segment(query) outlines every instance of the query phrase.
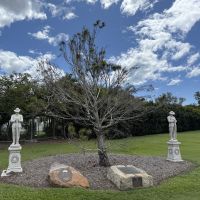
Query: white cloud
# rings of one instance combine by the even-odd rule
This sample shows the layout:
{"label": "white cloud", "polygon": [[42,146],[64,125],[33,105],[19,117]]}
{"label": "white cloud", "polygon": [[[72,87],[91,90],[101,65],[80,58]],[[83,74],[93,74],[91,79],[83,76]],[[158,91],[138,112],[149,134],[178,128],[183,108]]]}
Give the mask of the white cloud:
{"label": "white cloud", "polygon": [[200,54],[198,53],[196,53],[194,54],[189,57],[187,61],[188,65],[192,65],[193,64],[200,58]]}
{"label": "white cloud", "polygon": [[54,37],[49,35],[49,33],[51,28],[50,26],[46,26],[43,28],[44,29],[35,33],[27,33],[30,35],[39,40],[44,40],[48,41],[48,43],[54,46],[58,45],[59,43],[59,42],[63,41],[67,41],[69,38],[69,36],[68,35],[64,33],[60,33],[55,36]]}
{"label": "white cloud", "polygon": [[46,53],[41,55],[36,58],[38,62],[38,60],[49,60],[50,61],[55,59],[57,57],[55,55],[50,52],[48,52]]}
{"label": "white cloud", "polygon": [[113,5],[113,4],[117,4],[117,3],[121,2],[121,4],[120,9],[122,14],[125,14],[129,16],[132,16],[136,14],[136,12],[140,11],[144,11],[148,9],[151,9],[158,0],[66,0],[65,2],[68,4],[75,2],[84,2],[88,4],[94,4],[98,2],[100,2],[101,5],[103,9],[107,9]]}
{"label": "white cloud", "polygon": [[191,78],[195,77],[200,76],[200,67],[193,67],[190,71],[189,73],[188,71],[187,77]]}
{"label": "white cloud", "polygon": [[50,11],[53,17],[54,17],[61,14],[63,11],[63,9],[62,8],[57,6],[57,5],[50,3],[49,3],[46,5],[47,9],[48,7]]}
{"label": "white cloud", "polygon": [[[50,11],[53,17],[57,17],[58,16],[63,18],[61,19],[70,20],[75,18],[78,16],[73,12],[73,8],[67,7],[64,4],[56,5],[52,3],[49,3],[45,5]],[[69,3],[68,1],[67,3]]]}
{"label": "white cloud", "polygon": [[200,1],[198,0],[189,0],[191,1],[185,0],[176,0],[171,8],[165,12],[165,16],[169,16],[168,17],[167,25],[169,26],[171,32],[183,31],[182,32],[182,34],[186,34],[189,32],[196,22],[200,20]]}
{"label": "white cloud", "polygon": [[85,2],[89,4],[95,4],[95,3],[99,1],[97,0],[66,0],[65,2],[68,4],[74,2]]}
{"label": "white cloud", "polygon": [[2,71],[8,74],[15,72],[20,73],[29,73],[33,75],[34,75],[33,71],[34,72],[38,71],[36,70],[38,63],[39,60],[51,60],[55,59],[55,55],[48,53],[41,55],[35,58],[34,58],[27,56],[20,56],[13,52],[9,51],[0,50],[0,65],[1,71]]}
{"label": "white cloud", "polygon": [[[127,81],[136,85],[140,85],[149,80],[165,80],[166,78],[161,76],[161,71],[165,71],[170,67],[168,63],[163,59],[159,59],[157,55],[151,51],[151,49],[142,50],[141,47],[136,49],[133,48],[129,49],[127,53],[121,54],[122,55],[116,58],[114,57],[110,59],[110,61],[116,63],[125,67],[130,70],[130,72],[129,77]],[[140,67],[136,70],[134,70],[134,68],[138,68],[136,67]],[[161,69],[160,65],[161,66],[163,67]]]}
{"label": "white cloud", "polygon": [[104,9],[108,9],[112,4],[116,4],[120,1],[118,0],[100,0],[101,4]]}
{"label": "white cloud", "polygon": [[41,55],[39,56],[44,55],[42,53],[38,51],[33,49],[29,49],[28,53],[29,52],[30,54]]}
{"label": "white cloud", "polygon": [[76,18],[77,16],[75,13],[71,12],[68,13],[67,12],[63,18],[64,19],[70,20]]}
{"label": "white cloud", "polygon": [[6,0],[0,0],[0,28],[5,27],[3,26],[8,26],[12,23],[16,21],[26,20],[39,19],[46,19],[47,17],[45,13],[43,12],[42,8],[42,4],[37,0],[10,0],[12,1]]}
{"label": "white cloud", "polygon": [[[30,75],[34,78],[41,78],[41,75],[39,71],[38,70],[39,68],[38,63],[41,61],[48,60],[46,61],[51,61],[55,59],[57,57],[53,54],[48,52],[39,56],[34,59],[33,60],[32,66],[31,67],[27,67],[26,70],[20,72],[25,73],[31,74]],[[63,74],[63,70],[58,69],[59,72],[60,70]]]}
{"label": "white cloud", "polygon": [[48,40],[49,38],[49,36],[48,35],[51,28],[50,26],[46,26],[43,28],[44,29],[35,33],[28,33],[28,34],[33,36],[34,37],[39,40]]}
{"label": "white cloud", "polygon": [[[111,60],[129,68],[127,69],[131,69],[135,67],[139,67],[139,69],[135,71],[133,70],[128,80],[135,84],[141,84],[147,82],[148,80],[165,79],[163,76],[164,72],[170,72],[185,71],[189,70],[190,66],[186,65],[185,66],[173,65],[174,61],[178,61],[186,56],[190,56],[194,53],[191,51],[195,48],[191,44],[184,42],[184,39],[187,34],[195,24],[196,22],[200,20],[200,0],[176,0],[172,6],[168,10],[164,10],[161,14],[157,13],[152,15],[146,19],[138,22],[137,26],[132,26],[128,27],[128,30],[132,31],[137,39],[137,45],[135,48],[131,48],[124,53],[117,57],[113,57]],[[191,59],[196,59],[197,55]]]}
{"label": "white cloud", "polygon": [[14,52],[8,51],[6,51],[0,50],[0,65],[1,69],[7,73],[12,73],[13,71],[18,72],[22,72],[29,68],[33,65],[35,61],[31,57],[25,56],[17,56]]}
{"label": "white cloud", "polygon": [[185,43],[178,41],[176,41],[172,39],[166,44],[168,50],[169,52],[171,48],[171,51],[172,49],[173,55],[171,55],[171,59],[175,60],[179,60],[180,59],[189,53],[192,47],[189,43]]}
{"label": "white cloud", "polygon": [[158,33],[157,31],[166,31],[172,33],[179,33],[183,34],[183,35],[188,33],[197,21],[199,21],[200,17],[200,11],[199,13],[200,7],[200,1],[198,0],[189,0],[191,1],[183,0],[176,0],[172,6],[172,7],[167,10],[164,10],[163,14],[156,13],[153,15],[148,19],[141,21],[138,25],[138,27],[141,27],[140,33],[142,33],[147,34],[148,30],[150,35],[156,31]]}
{"label": "white cloud", "polygon": [[171,81],[166,85],[171,86],[172,86],[180,84],[182,81],[181,79],[177,78],[175,79],[171,79]]}
{"label": "white cloud", "polygon": [[135,15],[137,11],[143,11],[153,7],[154,5],[157,1],[158,0],[123,0],[120,8],[122,13],[124,14],[131,15]]}
{"label": "white cloud", "polygon": [[39,0],[0,0],[0,16],[1,14],[0,23],[0,28],[5,27],[3,26],[8,26],[14,22],[17,21],[25,20],[40,19],[47,19],[47,15],[43,10],[48,9],[53,17],[60,17],[63,19],[72,19],[76,17],[78,17],[73,12],[73,8],[67,7],[64,3],[60,4],[47,3],[47,2]]}

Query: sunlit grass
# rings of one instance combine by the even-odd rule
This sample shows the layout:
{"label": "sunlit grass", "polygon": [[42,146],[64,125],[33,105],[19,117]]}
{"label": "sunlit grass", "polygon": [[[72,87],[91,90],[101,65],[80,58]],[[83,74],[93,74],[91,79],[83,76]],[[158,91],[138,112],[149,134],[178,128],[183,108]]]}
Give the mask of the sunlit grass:
{"label": "sunlit grass", "polygon": [[[63,189],[59,188],[39,189],[9,185],[5,184],[0,184],[0,200],[62,200],[66,199],[73,200],[82,200],[86,199],[97,200],[108,200],[110,199],[123,200],[127,199],[132,200],[171,200],[169,199],[178,200],[200,200],[200,166],[191,172],[166,180],[161,185],[151,188],[134,190],[126,192],[114,191],[96,191],[80,189]],[[111,153],[115,153],[135,155],[149,155],[162,156],[166,157],[167,151],[167,146],[168,134],[159,134],[161,135],[146,136],[129,138],[118,140],[107,141],[108,151]],[[29,144],[23,145],[22,156],[23,161],[51,155],[71,153],[74,152],[80,152],[81,148],[92,149],[96,149],[96,140],[91,141],[73,142],[72,143],[64,142],[54,143],[56,142]],[[182,143],[180,147],[183,159],[192,161],[200,165],[200,131],[180,133],[178,136],[179,141]],[[0,168],[2,169],[7,167],[8,161],[7,145],[4,148],[0,150]]]}

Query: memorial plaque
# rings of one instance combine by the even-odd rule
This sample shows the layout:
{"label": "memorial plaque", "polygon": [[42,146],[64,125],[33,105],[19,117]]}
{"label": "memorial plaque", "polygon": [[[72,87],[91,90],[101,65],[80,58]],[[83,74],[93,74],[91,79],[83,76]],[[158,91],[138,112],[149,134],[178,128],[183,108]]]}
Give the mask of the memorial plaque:
{"label": "memorial plaque", "polygon": [[175,149],[175,154],[178,155],[179,155],[179,149]]}
{"label": "memorial plaque", "polygon": [[64,170],[60,171],[58,176],[61,180],[70,181],[72,178],[72,174],[70,170],[71,169],[62,169]]}
{"label": "memorial plaque", "polygon": [[119,170],[125,174],[137,174],[142,172],[136,168],[132,167],[128,167],[124,166],[126,167],[118,167]]}
{"label": "memorial plaque", "polygon": [[142,177],[140,176],[136,176],[132,178],[132,183],[133,187],[142,187]]}

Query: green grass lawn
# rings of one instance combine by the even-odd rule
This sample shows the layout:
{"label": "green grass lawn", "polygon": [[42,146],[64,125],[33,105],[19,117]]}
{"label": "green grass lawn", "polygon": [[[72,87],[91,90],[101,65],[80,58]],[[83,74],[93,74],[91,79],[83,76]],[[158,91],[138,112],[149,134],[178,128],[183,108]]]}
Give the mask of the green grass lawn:
{"label": "green grass lawn", "polygon": [[[155,187],[144,189],[139,189],[126,192],[114,191],[98,191],[79,189],[63,189],[65,188],[37,189],[4,184],[0,184],[0,200],[84,200],[88,199],[95,200],[108,200],[112,199],[121,200],[184,200],[200,200],[200,166],[191,172],[166,180],[160,185]],[[119,140],[108,141],[109,152],[134,155],[149,155],[162,156],[166,157],[167,151],[167,146],[168,134],[163,134],[161,135],[147,136],[130,138]],[[95,149],[96,145],[94,140],[85,142],[74,142],[70,144],[66,142],[56,143],[55,142],[49,143],[45,143],[29,144],[23,145],[22,156],[22,161],[33,159],[40,157],[58,154],[63,154],[75,152],[80,152],[80,147],[85,147],[89,149]],[[200,165],[200,131],[180,133],[178,136],[179,141],[182,142],[181,148],[181,152],[183,159],[192,161]],[[8,156],[7,147],[5,147],[0,149],[0,168],[2,169],[7,167],[8,161]]]}

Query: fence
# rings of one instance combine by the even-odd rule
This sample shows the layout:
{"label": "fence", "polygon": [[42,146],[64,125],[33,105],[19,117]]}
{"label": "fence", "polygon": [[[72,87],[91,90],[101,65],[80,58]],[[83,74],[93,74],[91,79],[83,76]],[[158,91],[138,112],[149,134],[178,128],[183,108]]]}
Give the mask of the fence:
{"label": "fence", "polygon": [[[67,126],[68,122],[65,120],[56,119],[52,117],[46,116],[36,116],[32,117],[27,113],[23,114],[24,120],[22,124],[22,126],[20,140],[30,140],[32,141],[38,139],[43,139],[61,137],[66,138],[67,136]],[[0,141],[11,141],[12,139],[12,132],[9,114],[7,113],[0,113]]]}

